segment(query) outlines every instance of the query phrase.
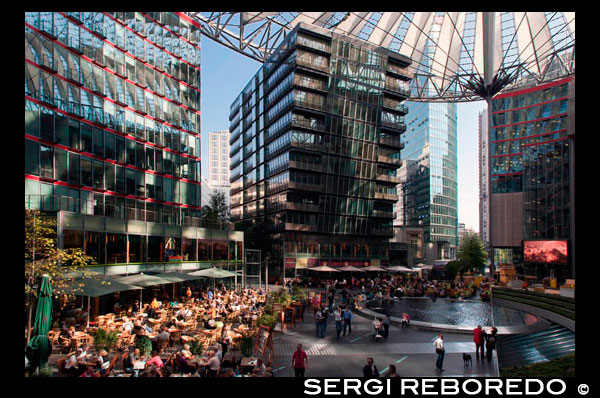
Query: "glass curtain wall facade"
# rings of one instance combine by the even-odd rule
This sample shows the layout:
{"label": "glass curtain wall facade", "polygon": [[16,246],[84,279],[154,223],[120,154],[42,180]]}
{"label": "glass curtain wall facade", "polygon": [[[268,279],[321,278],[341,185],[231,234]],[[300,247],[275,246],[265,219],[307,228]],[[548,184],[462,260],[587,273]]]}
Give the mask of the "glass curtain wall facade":
{"label": "glass curtain wall facade", "polygon": [[187,219],[200,215],[200,30],[174,13],[115,12],[111,13],[81,12],[25,12],[25,109],[26,199],[31,207],[46,210],[65,210],[95,215],[181,225]]}
{"label": "glass curtain wall facade", "polygon": [[410,117],[407,126],[407,131],[402,137],[403,148],[402,153],[403,162],[415,164],[409,170],[403,183],[404,218],[406,227],[423,227],[424,243],[433,243],[434,251],[428,255],[427,261],[455,258],[458,243],[457,190],[457,127],[456,104],[448,103],[423,103],[407,102]]}
{"label": "glass curtain wall facade", "polygon": [[[572,172],[573,158],[572,151],[574,132],[569,125],[569,91],[574,82],[574,78],[566,78],[551,83],[497,95],[491,102],[491,113],[489,143],[491,210],[492,232],[492,242],[496,264],[500,265],[504,262],[518,266],[524,265],[532,273],[547,276],[541,267],[531,267],[523,261],[521,240],[574,240],[571,227],[573,218],[572,210],[573,180]],[[507,195],[521,195],[519,212],[523,222],[512,226],[511,219],[505,223],[500,220],[503,216],[498,213],[498,203],[502,204]],[[506,236],[515,230],[519,235],[512,245],[506,245]],[[563,280],[571,271],[570,266],[560,274]]]}
{"label": "glass curtain wall facade", "polygon": [[[285,277],[296,275],[298,270],[325,264],[333,266],[350,264],[360,266],[387,261],[384,242],[393,236],[393,205],[397,198],[396,186],[399,181],[396,172],[400,165],[400,136],[405,130],[404,117],[408,110],[402,102],[407,98],[410,76],[406,68],[411,62],[405,57],[322,30],[300,24],[286,39],[245,88],[230,107],[231,209],[231,218],[244,227],[263,220],[275,239],[281,242],[279,262],[285,266]],[[281,277],[281,270],[275,270],[270,276]]]}
{"label": "glass curtain wall facade", "polygon": [[233,238],[228,231],[213,231],[200,228],[201,191],[200,88],[200,30],[178,13],[100,12],[25,12],[25,208],[59,213],[59,244],[66,248],[79,247],[95,257],[98,264],[137,263],[175,261],[205,261],[242,260],[241,249],[243,238]]}

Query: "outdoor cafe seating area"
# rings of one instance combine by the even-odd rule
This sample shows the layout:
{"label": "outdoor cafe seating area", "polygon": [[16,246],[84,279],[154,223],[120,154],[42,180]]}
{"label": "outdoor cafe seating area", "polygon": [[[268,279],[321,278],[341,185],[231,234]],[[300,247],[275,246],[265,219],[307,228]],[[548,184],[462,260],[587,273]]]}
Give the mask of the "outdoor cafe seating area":
{"label": "outdoor cafe seating area", "polygon": [[[216,376],[245,376],[252,375],[257,358],[243,356],[240,345],[241,337],[254,335],[257,329],[257,320],[262,314],[266,298],[262,291],[255,289],[226,289],[222,284],[220,288],[208,287],[178,298],[173,298],[161,302],[154,297],[146,298],[141,306],[124,305],[123,310],[102,314],[90,319],[85,308],[75,308],[65,309],[60,319],[55,319],[48,335],[52,345],[52,352],[57,356],[58,376],[78,376],[89,367],[94,367],[93,375],[98,376],[178,377],[211,375],[209,370],[215,370],[209,359],[214,354],[219,356],[219,368],[216,372]],[[107,352],[102,353],[95,339],[100,328],[107,333],[116,333],[116,341]],[[151,354],[137,356],[134,363],[126,365],[127,357],[137,348],[140,339],[149,339],[152,345]],[[67,363],[74,353],[77,357],[77,373],[67,368]],[[104,354],[103,361],[111,361],[107,368],[98,368],[97,357]],[[185,369],[178,369],[181,356],[185,356]],[[156,362],[162,362],[162,366],[156,366]],[[155,359],[156,354],[160,360]]]}

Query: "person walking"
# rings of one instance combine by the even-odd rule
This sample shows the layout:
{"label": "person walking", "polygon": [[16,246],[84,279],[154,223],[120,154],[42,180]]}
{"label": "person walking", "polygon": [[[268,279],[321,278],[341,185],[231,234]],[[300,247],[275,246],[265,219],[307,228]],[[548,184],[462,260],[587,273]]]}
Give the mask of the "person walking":
{"label": "person walking", "polygon": [[435,349],[436,353],[438,354],[436,363],[436,367],[439,371],[443,371],[443,362],[445,354],[445,351],[443,341],[443,334],[439,332],[438,338],[433,342]]}
{"label": "person walking", "polygon": [[339,306],[335,308],[334,313],[334,318],[336,326],[336,340],[339,340],[341,332],[342,332],[342,311],[340,307]]}
{"label": "person walking", "polygon": [[390,319],[389,315],[386,315],[382,323],[383,329],[383,337],[387,339],[389,335],[389,330],[391,322]]}
{"label": "person walking", "polygon": [[473,330],[474,342],[476,346],[476,356],[479,361],[479,354],[481,351],[481,358],[483,361],[484,357],[484,333],[481,325],[479,325]]}
{"label": "person walking", "polygon": [[396,372],[396,367],[394,364],[390,364],[388,368],[389,368],[388,372],[385,373],[383,377],[387,378],[394,377],[400,377]]}
{"label": "person walking", "polygon": [[323,314],[320,308],[316,308],[315,311],[314,315],[315,321],[315,327],[316,337],[323,337],[323,331],[322,326]]}
{"label": "person walking", "polygon": [[363,367],[363,377],[368,378],[375,378],[379,377],[379,372],[374,364],[373,358],[368,356],[367,360],[367,364]]}
{"label": "person walking", "polygon": [[343,313],[343,319],[344,323],[343,330],[343,336],[347,335],[346,334],[346,330],[348,329],[348,333],[350,336],[352,329],[351,324],[353,315],[351,310],[347,307],[346,307]]}
{"label": "person walking", "polygon": [[321,337],[324,338],[326,330],[327,325],[327,321],[329,313],[329,311],[327,307],[325,309],[324,307],[322,311],[321,330]]}
{"label": "person walking", "polygon": [[295,377],[304,377],[306,370],[308,366],[308,356],[306,352],[302,349],[302,344],[298,344],[297,349],[294,353],[292,357],[292,368],[294,369]]}
{"label": "person walking", "polygon": [[496,333],[497,335],[497,329],[494,327],[492,327],[491,332],[491,334],[487,335],[486,348],[487,362],[491,362],[493,351],[495,349],[497,340]]}

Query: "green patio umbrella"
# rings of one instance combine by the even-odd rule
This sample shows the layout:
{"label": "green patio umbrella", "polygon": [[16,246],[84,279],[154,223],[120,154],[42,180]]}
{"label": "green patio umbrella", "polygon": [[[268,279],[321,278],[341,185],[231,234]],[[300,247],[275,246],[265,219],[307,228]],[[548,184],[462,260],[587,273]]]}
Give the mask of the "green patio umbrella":
{"label": "green patio umbrella", "polygon": [[30,362],[29,367],[33,370],[46,364],[51,353],[51,344],[48,337],[48,333],[51,327],[52,317],[52,289],[49,276],[45,273],[40,281],[38,291],[38,298],[35,319],[33,326],[33,336],[28,344],[26,353]]}

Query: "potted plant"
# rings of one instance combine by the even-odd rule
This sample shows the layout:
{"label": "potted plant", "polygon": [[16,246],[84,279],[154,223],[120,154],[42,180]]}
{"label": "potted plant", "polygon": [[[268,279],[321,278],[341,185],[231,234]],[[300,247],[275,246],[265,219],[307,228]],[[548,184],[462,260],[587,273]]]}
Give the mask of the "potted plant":
{"label": "potted plant", "polygon": [[114,348],[117,343],[118,332],[115,330],[108,330],[99,327],[93,335],[94,341],[94,346],[97,352],[103,349],[109,352]]}
{"label": "potted plant", "polygon": [[152,350],[152,342],[148,336],[143,335],[139,335],[136,337],[136,341],[135,346],[140,350],[140,354],[146,357],[149,356]]}
{"label": "potted plant", "polygon": [[247,357],[251,356],[253,351],[255,335],[253,334],[248,334],[250,335],[245,335],[240,338],[239,343],[239,348],[242,354],[242,356]]}
{"label": "potted plant", "polygon": [[275,315],[271,315],[266,313],[262,314],[257,320],[257,325],[262,326],[266,326],[270,328],[276,327],[275,326],[277,322],[277,319]]}
{"label": "potted plant", "polygon": [[194,339],[190,341],[190,351],[194,356],[198,357],[202,356],[204,349],[203,343],[198,339]]}

